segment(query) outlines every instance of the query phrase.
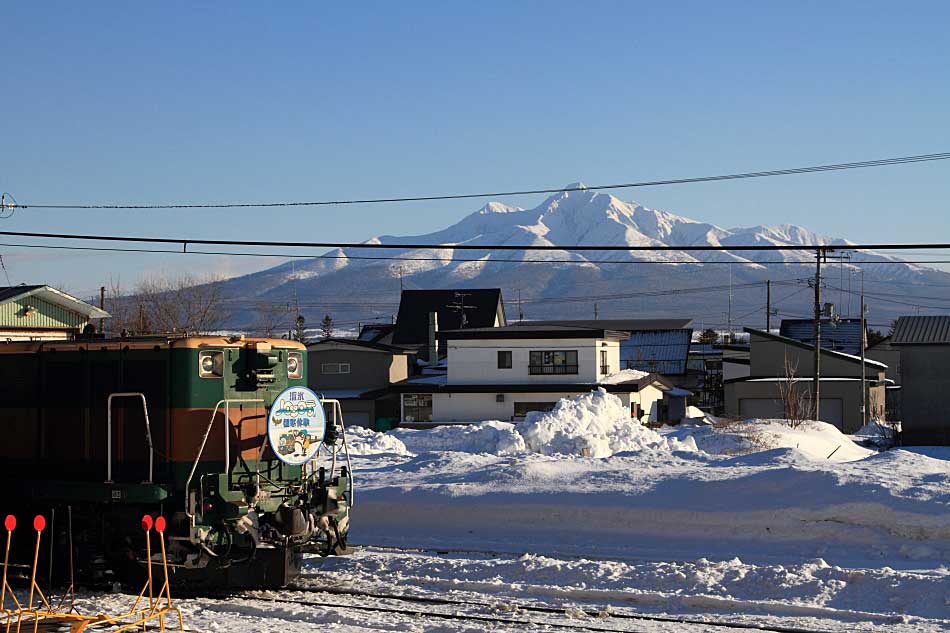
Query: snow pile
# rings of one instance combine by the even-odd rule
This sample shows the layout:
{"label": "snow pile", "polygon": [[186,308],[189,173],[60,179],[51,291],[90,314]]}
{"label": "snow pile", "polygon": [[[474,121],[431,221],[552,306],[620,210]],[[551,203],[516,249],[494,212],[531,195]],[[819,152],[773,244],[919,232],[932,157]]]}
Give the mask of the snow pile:
{"label": "snow pile", "polygon": [[669,440],[676,439],[682,441],[694,440],[700,450],[713,455],[739,455],[774,449],[792,449],[810,459],[843,462],[858,460],[868,457],[875,452],[858,445],[834,426],[825,422],[807,421],[792,429],[785,420],[752,419],[738,422],[719,421],[714,424],[686,424],[662,430],[663,434]]}
{"label": "snow pile", "polygon": [[394,436],[383,433],[379,433],[367,428],[356,426],[346,428],[346,441],[350,454],[359,456],[366,455],[385,454],[406,455],[410,454],[404,443]]}
{"label": "snow pile", "polygon": [[626,369],[610,374],[600,381],[600,384],[618,384],[628,382],[637,381],[649,375],[650,373],[634,369]]}
{"label": "snow pile", "polygon": [[652,451],[697,450],[695,442],[689,438],[677,439],[671,442],[631,418],[629,412],[620,399],[602,389],[571,399],[561,399],[551,412],[532,412],[527,415],[525,421],[517,426],[528,450],[546,455],[583,455],[593,457],[607,457],[620,452],[648,450]]}
{"label": "snow pile", "polygon": [[470,453],[487,453],[495,455],[504,455],[526,451],[525,441],[515,428],[514,424],[497,421],[488,421],[477,424],[447,425],[424,430],[400,429],[390,432],[409,450],[415,453],[447,451]]}

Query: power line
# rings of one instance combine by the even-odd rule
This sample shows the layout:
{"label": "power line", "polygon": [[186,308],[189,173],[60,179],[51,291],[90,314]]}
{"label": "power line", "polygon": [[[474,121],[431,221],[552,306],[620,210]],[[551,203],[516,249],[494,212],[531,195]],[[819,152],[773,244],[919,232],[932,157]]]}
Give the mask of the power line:
{"label": "power line", "polygon": [[596,191],[721,181],[857,169],[911,163],[937,161],[950,159],[950,152],[938,153],[863,161],[722,175],[589,186],[582,186],[562,188],[531,189],[459,194],[431,195],[312,201],[271,202],[153,204],[30,204],[8,203],[5,208],[70,209],[121,209],[132,210],[165,209],[297,207],[388,203],[414,202],[561,193],[588,190]]}
{"label": "power line", "polygon": [[[688,260],[629,260],[579,259],[549,259],[463,258],[417,257],[393,255],[381,256],[337,255],[270,252],[272,253],[190,250],[107,247],[91,247],[37,244],[0,243],[0,247],[120,253],[162,254],[301,259],[351,260],[370,261],[407,261],[453,263],[468,263],[561,264],[584,265],[590,264],[607,265],[722,265],[733,264],[739,266],[803,266],[811,264],[804,262],[767,260],[708,261],[696,259]],[[930,260],[852,261],[851,264],[884,265],[927,264],[950,264],[949,260]],[[940,284],[915,284],[927,286],[945,286]],[[872,283],[891,283],[878,281]]]}
{"label": "power line", "polygon": [[[235,240],[188,238],[161,238],[155,237],[52,233],[13,231],[0,231],[0,235],[49,239],[160,244],[177,244],[182,246],[182,253],[188,252],[188,245],[242,246],[249,247],[366,249],[443,250],[508,251],[552,251],[575,252],[607,251],[654,252],[688,251],[705,252],[762,251],[818,251],[825,252],[841,250],[841,246],[825,244],[793,245],[736,245],[732,246],[714,245],[583,245],[563,246],[559,245],[461,244],[379,244],[332,242],[286,242],[255,240]],[[913,250],[941,248],[950,249],[950,244],[936,243],[914,244],[883,243],[879,244],[849,244],[846,250],[895,250],[900,249]],[[884,262],[857,262],[871,264]]]}

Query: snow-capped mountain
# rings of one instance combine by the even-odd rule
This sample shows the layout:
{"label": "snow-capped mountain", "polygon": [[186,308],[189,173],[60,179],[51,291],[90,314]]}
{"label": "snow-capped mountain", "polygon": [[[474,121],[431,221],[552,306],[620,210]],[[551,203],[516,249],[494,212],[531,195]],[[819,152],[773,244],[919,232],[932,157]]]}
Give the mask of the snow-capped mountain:
{"label": "snow-capped mountain", "polygon": [[[405,249],[337,249],[320,258],[299,260],[226,282],[244,295],[268,302],[285,303],[296,297],[309,321],[328,312],[338,319],[366,320],[390,316],[395,310],[400,284],[410,288],[467,287],[503,287],[510,312],[520,290],[523,311],[528,317],[587,316],[597,296],[629,295],[623,298],[601,299],[598,314],[603,317],[672,314],[720,324],[728,321],[728,292],[663,294],[662,290],[733,285],[733,318],[761,307],[756,322],[764,319],[764,290],[745,286],[766,279],[781,281],[809,276],[815,255],[809,251],[563,251],[457,249],[452,246],[665,246],[838,245],[846,248],[851,242],[788,224],[729,229],[622,200],[612,195],[584,189],[553,194],[534,209],[522,209],[493,201],[447,228],[421,236],[373,236],[366,244],[408,245]],[[864,263],[865,274],[884,283],[916,284],[936,275],[947,282],[950,276],[878,253],[855,253],[855,262],[893,262],[886,265]],[[843,283],[851,282],[856,266],[829,264],[832,289],[830,301],[847,304]],[[782,306],[805,317],[807,293],[799,293],[798,302]],[[254,319],[245,313],[236,325],[249,325]],[[445,245],[440,248],[413,248],[419,244]],[[565,189],[583,188],[578,182]],[[899,306],[890,305],[888,315]]]}

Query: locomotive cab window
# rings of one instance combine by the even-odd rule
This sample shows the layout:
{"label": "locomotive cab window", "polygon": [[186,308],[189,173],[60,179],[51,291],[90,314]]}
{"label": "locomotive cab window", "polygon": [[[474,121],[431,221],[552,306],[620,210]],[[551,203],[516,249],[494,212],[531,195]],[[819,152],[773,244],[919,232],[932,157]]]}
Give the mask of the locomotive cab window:
{"label": "locomotive cab window", "polygon": [[223,376],[224,366],[224,356],[222,351],[201,351],[199,354],[199,364],[198,368],[199,376],[203,378],[218,378]]}

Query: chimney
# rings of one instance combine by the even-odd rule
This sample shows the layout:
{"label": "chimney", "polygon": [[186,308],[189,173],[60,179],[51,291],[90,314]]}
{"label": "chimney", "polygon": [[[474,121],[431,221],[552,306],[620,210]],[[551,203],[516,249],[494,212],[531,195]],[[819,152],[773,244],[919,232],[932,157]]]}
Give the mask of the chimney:
{"label": "chimney", "polygon": [[428,362],[432,365],[437,364],[439,359],[438,354],[439,349],[438,346],[437,334],[438,330],[438,317],[437,312],[429,312],[428,339]]}

